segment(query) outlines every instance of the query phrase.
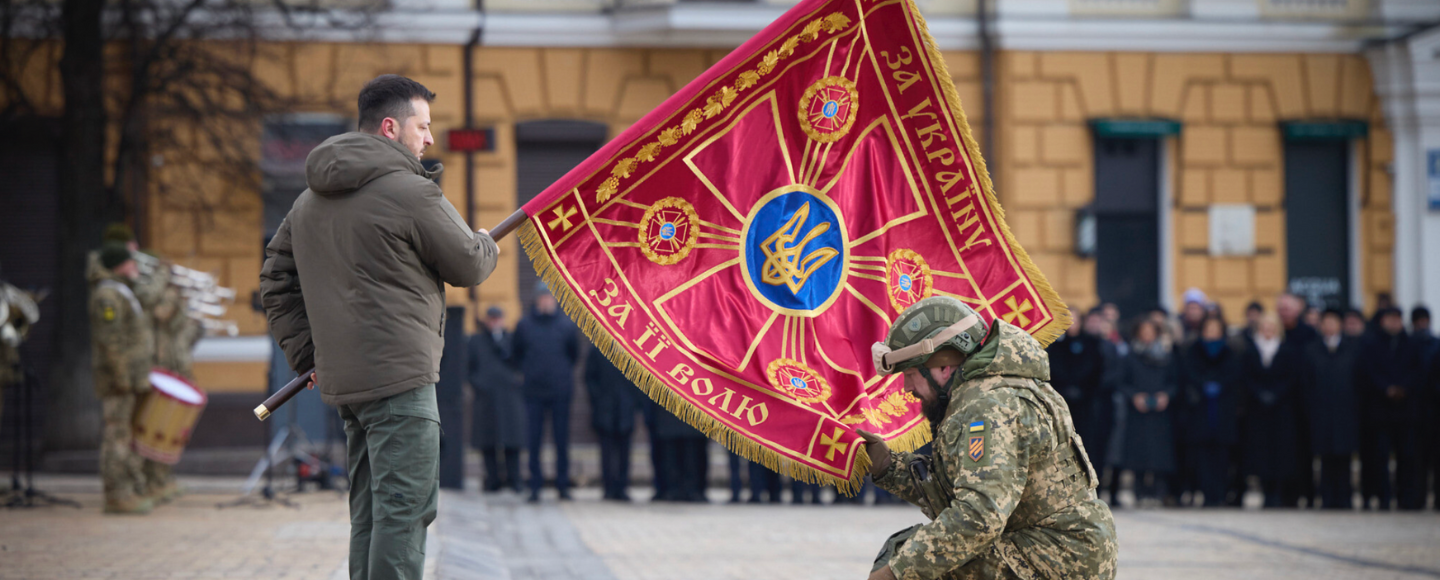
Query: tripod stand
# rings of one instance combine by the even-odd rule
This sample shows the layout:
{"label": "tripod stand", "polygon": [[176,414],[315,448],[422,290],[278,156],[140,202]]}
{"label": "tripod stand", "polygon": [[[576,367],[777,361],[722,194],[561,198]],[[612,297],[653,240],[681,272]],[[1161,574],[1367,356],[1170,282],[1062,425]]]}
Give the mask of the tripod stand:
{"label": "tripod stand", "polygon": [[[12,430],[12,481],[10,497],[3,507],[10,508],[29,508],[56,505],[67,505],[78,509],[82,506],[76,501],[56,497],[35,488],[34,481],[34,437],[33,388],[35,383],[31,371],[21,362],[17,375],[21,377],[17,391],[17,409]],[[22,470],[24,482],[22,486]]]}
{"label": "tripod stand", "polygon": [[[329,461],[320,459],[305,449],[313,446],[299,425],[297,405],[290,405],[288,424],[280,428],[269,442],[265,454],[255,465],[248,478],[240,498],[216,505],[221,509],[230,507],[251,506],[259,507],[274,504],[295,508],[300,506],[287,498],[290,494],[304,492],[303,479],[297,465],[295,490],[291,491],[280,490],[275,484],[275,468],[290,460],[307,465],[312,473],[329,474]],[[327,460],[330,454],[327,436]],[[263,476],[264,483],[256,493]],[[329,487],[322,480],[322,488]]]}

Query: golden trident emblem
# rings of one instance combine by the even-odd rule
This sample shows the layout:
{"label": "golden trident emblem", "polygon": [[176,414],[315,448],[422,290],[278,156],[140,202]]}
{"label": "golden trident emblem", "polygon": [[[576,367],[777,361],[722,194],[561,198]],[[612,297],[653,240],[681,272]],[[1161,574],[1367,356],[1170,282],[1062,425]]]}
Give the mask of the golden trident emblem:
{"label": "golden trident emblem", "polygon": [[784,284],[794,293],[798,293],[815,271],[839,254],[838,250],[827,247],[818,249],[803,257],[805,246],[816,237],[826,232],[831,226],[829,222],[822,223],[813,228],[796,244],[796,240],[805,226],[811,205],[807,203],[793,215],[791,219],[763,242],[761,248],[767,257],[760,270],[763,283],[776,286]]}

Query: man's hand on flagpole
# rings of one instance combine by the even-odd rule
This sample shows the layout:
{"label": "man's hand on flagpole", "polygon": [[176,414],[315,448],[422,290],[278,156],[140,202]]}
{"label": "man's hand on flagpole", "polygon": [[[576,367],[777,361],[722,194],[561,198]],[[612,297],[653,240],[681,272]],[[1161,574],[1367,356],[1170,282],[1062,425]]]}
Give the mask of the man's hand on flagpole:
{"label": "man's hand on flagpole", "polygon": [[[870,460],[870,474],[872,478],[877,478],[888,470],[892,462],[890,451],[885,441],[879,435],[863,430],[858,430],[855,432],[865,440],[866,450]],[[888,577],[893,578],[893,574]]]}

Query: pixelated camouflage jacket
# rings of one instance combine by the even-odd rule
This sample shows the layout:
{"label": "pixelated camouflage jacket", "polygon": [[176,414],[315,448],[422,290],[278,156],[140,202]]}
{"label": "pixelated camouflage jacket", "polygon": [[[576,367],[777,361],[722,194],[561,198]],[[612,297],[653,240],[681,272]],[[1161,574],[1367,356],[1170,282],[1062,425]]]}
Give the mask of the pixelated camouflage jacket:
{"label": "pixelated camouflage jacket", "polygon": [[[963,567],[974,560],[997,559],[1019,578],[1114,578],[1116,571],[1117,548],[1112,514],[1094,492],[1097,480],[1063,399],[1050,387],[1048,358],[1041,345],[1024,330],[997,320],[982,348],[961,367],[963,381],[954,387],[946,415],[936,434],[931,476],[951,483],[954,497],[929,523],[919,527],[890,560],[891,569],[900,580],[969,577]],[[915,454],[894,452],[892,465],[875,483],[918,506],[925,500],[908,468]]]}
{"label": "pixelated camouflage jacket", "polygon": [[154,323],[155,365],[187,378],[193,378],[192,373],[193,351],[196,344],[203,335],[203,328],[200,322],[189,317],[185,298],[176,286],[168,286],[163,292],[151,312]]}
{"label": "pixelated camouflage jacket", "polygon": [[153,340],[150,320],[130,286],[107,269],[90,271],[91,291],[89,306],[92,341],[92,360],[96,393],[101,396],[117,394],[146,392],[149,388],[148,376],[153,362]]}

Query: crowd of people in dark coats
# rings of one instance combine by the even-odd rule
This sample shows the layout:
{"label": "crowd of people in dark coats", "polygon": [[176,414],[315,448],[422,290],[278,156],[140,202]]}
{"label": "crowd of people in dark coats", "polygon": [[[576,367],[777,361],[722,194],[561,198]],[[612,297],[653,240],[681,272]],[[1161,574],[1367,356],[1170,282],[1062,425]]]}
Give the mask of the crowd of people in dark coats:
{"label": "crowd of people in dark coats", "polygon": [[1428,309],[1415,307],[1407,326],[1404,314],[1384,297],[1368,321],[1358,310],[1318,309],[1292,293],[1278,296],[1273,312],[1252,302],[1242,324],[1228,325],[1221,309],[1197,289],[1185,293],[1184,308],[1174,320],[1160,308],[1133,318],[1123,329],[1119,311],[1109,304],[1093,309],[1048,348],[1054,388],[1066,399],[1092,461],[1106,473],[1100,495],[1117,506],[1122,479],[1131,481],[1137,505],[1239,506],[1253,490],[1267,508],[1302,507],[1425,510],[1430,493],[1440,494],[1440,428],[1440,343],[1432,334]]}
{"label": "crowd of people in dark coats", "polygon": [[[554,485],[561,500],[570,500],[570,415],[574,400],[577,365],[586,390],[592,429],[599,448],[601,485],[604,500],[630,501],[632,444],[640,418],[648,435],[654,493],[652,501],[705,502],[710,465],[710,438],[645,396],[596,346],[581,355],[583,340],[577,327],[559,310],[555,299],[542,284],[533,306],[512,331],[505,328],[503,310],[492,306],[477,323],[477,333],[468,337],[467,378],[472,389],[471,444],[480,451],[484,463],[482,489],[488,493],[509,489],[537,503],[547,482]],[[731,502],[780,503],[785,486],[778,473],[729,453]],[[793,503],[821,503],[820,486],[792,480],[788,488]],[[541,462],[547,441],[554,449],[553,477],[547,478]],[[879,504],[899,501],[870,484],[866,490]],[[521,479],[521,447],[527,458],[527,479]],[[856,498],[837,497],[836,502],[854,502]]]}
{"label": "crowd of people in dark coats", "polygon": [[[1273,312],[1253,302],[1236,325],[1229,324],[1219,306],[1192,288],[1177,318],[1158,308],[1122,322],[1120,311],[1109,303],[1088,311],[1048,348],[1052,385],[1065,398],[1093,465],[1104,474],[1101,497],[1118,506],[1122,481],[1130,481],[1137,505],[1239,506],[1250,491],[1266,506],[1424,510],[1432,491],[1440,498],[1440,421],[1440,345],[1431,332],[1429,311],[1417,306],[1409,320],[1383,296],[1369,320],[1357,310],[1320,309],[1289,293],[1278,296]],[[571,409],[576,376],[583,378],[599,452],[604,499],[630,501],[632,442],[641,417],[649,438],[655,501],[705,502],[710,468],[709,438],[647,397],[593,345],[582,355],[584,338],[543,288],[534,306],[512,331],[505,329],[502,311],[492,307],[469,342],[469,381],[474,392],[472,442],[484,458],[484,490],[512,489],[536,502],[546,481],[540,464],[547,431],[554,449],[553,483],[562,499],[570,499],[569,454]],[[730,502],[780,503],[786,487],[779,474],[729,454]],[[821,503],[820,487],[796,481],[787,486],[792,503]],[[880,504],[897,500],[872,485],[865,490]],[[527,448],[528,479],[520,479],[520,447]]]}

